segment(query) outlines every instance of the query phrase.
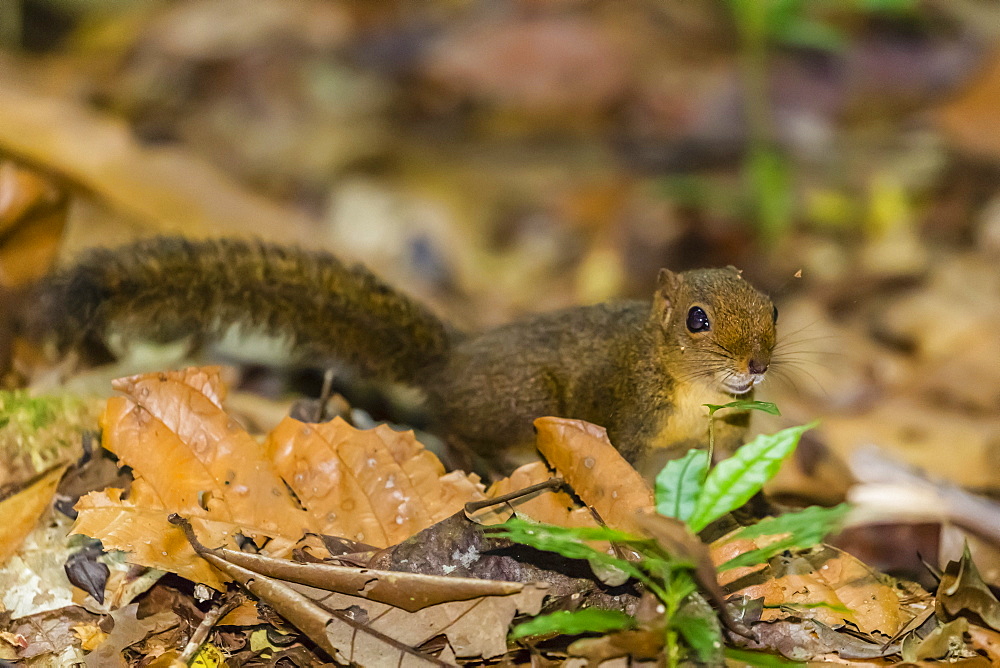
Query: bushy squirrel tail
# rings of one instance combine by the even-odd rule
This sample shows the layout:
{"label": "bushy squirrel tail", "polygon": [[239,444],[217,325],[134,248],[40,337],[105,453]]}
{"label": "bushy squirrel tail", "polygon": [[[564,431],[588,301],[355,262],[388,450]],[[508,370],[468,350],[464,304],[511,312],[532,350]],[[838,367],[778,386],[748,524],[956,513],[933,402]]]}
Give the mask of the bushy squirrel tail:
{"label": "bushy squirrel tail", "polygon": [[126,335],[163,339],[192,334],[203,337],[219,336],[233,325],[277,336],[287,336],[296,351],[312,363],[341,360],[376,378],[418,384],[423,370],[445,359],[452,339],[447,326],[429,310],[381,281],[363,266],[348,266],[329,253],[235,239],[195,240],[173,237],[153,237],[119,248],[90,250],[72,265],[49,276],[39,286],[35,327],[54,332],[63,346],[71,345],[87,336],[103,336],[111,322]]}

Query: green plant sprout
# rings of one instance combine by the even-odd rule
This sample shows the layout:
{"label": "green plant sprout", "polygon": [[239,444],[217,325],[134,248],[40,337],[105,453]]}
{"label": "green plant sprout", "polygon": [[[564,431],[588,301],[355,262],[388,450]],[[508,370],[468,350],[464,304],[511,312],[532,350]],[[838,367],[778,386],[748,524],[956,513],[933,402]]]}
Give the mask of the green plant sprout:
{"label": "green plant sprout", "polygon": [[[723,653],[737,659],[749,653],[760,659],[755,665],[797,665],[775,657],[725,649],[719,620],[700,594],[695,574],[697,564],[688,555],[670,553],[654,539],[633,535],[605,527],[571,528],[536,523],[515,517],[502,526],[485,529],[488,534],[574,559],[585,559],[618,569],[637,580],[664,605],[664,643],[667,665],[676,666],[688,658],[709,664],[721,662]],[[746,503],[776,474],[780,465],[794,450],[804,432],[814,427],[816,423],[789,428],[770,435],[760,435],[710,470],[708,452],[696,449],[667,464],[656,478],[655,499],[657,513],[682,521],[694,533]],[[834,508],[812,507],[764,520],[740,530],[735,537],[748,538],[764,535],[782,535],[776,542],[741,555],[718,567],[718,571],[762,563],[785,550],[811,548],[839,525],[848,509],[846,503]],[[589,632],[600,633],[637,627],[637,621],[623,613],[585,609],[541,615],[516,627],[511,634],[514,639],[545,633],[579,634]],[[607,541],[631,548],[640,556],[633,561],[606,553],[590,545],[586,541]],[[722,408],[763,410],[777,414],[777,407],[763,402],[736,402],[722,406],[710,406],[711,415]]]}
{"label": "green plant sprout", "polygon": [[727,0],[740,39],[739,62],[743,81],[749,141],[743,172],[750,207],[755,218],[758,234],[765,242],[774,243],[786,235],[792,223],[795,207],[791,170],[787,159],[778,146],[770,94],[770,53],[776,47],[787,46],[835,52],[843,48],[847,40],[842,31],[823,18],[823,14],[851,11],[861,13],[891,13],[902,14],[914,11],[919,4],[913,0]]}
{"label": "green plant sprout", "polygon": [[776,404],[769,402],[765,402],[749,400],[738,400],[723,405],[707,404],[702,404],[709,409],[709,418],[708,431],[709,437],[708,460],[710,463],[714,456],[715,433],[714,429],[715,425],[715,414],[719,411],[724,409],[741,410],[757,410],[768,413],[773,415],[780,416],[780,412]]}

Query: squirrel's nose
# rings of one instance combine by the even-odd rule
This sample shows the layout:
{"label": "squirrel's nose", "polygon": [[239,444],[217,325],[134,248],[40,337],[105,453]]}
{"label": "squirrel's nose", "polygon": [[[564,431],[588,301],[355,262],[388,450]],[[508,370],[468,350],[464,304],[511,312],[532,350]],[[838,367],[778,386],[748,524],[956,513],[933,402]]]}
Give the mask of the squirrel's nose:
{"label": "squirrel's nose", "polygon": [[756,359],[751,358],[748,363],[748,367],[749,371],[753,374],[761,374],[765,373],[769,366],[767,362],[762,362]]}

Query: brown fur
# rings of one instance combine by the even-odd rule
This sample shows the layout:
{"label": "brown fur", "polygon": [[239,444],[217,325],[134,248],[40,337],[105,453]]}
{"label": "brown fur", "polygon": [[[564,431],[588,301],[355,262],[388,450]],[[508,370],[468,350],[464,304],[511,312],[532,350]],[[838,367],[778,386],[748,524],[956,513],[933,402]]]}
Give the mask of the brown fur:
{"label": "brown fur", "polygon": [[[707,424],[701,404],[732,400],[718,385],[719,377],[746,372],[750,360],[767,365],[775,339],[771,300],[744,281],[735,269],[708,269],[679,273],[663,270],[652,302],[622,301],[555,311],[474,335],[460,336],[423,307],[380,281],[363,267],[348,267],[327,253],[233,240],[197,241],[161,237],[113,250],[95,250],[45,283],[40,299],[47,323],[66,340],[88,332],[102,333],[113,323],[127,332],[165,336],[177,333],[215,335],[235,322],[289,337],[309,359],[339,359],[373,376],[422,387],[441,433],[488,458],[501,458],[533,441],[532,420],[544,414],[583,419],[605,426],[612,441],[629,460],[651,471],[665,458],[706,442]],[[722,447],[737,445],[747,427],[747,414],[738,414],[719,425],[718,440]],[[691,306],[704,308],[712,324],[711,331],[691,334],[685,323]]]}

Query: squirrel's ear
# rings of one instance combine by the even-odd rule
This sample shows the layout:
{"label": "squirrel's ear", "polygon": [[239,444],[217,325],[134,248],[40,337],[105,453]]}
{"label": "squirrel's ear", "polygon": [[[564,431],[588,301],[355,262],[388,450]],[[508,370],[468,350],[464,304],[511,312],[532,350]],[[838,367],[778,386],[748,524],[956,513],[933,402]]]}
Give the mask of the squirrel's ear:
{"label": "squirrel's ear", "polygon": [[658,275],[658,286],[654,298],[654,308],[660,315],[661,322],[665,325],[668,322],[682,279],[681,275],[664,268],[661,268]]}
{"label": "squirrel's ear", "polygon": [[658,276],[658,293],[661,293],[668,297],[675,295],[682,281],[681,274],[673,272],[665,268],[660,268]]}

